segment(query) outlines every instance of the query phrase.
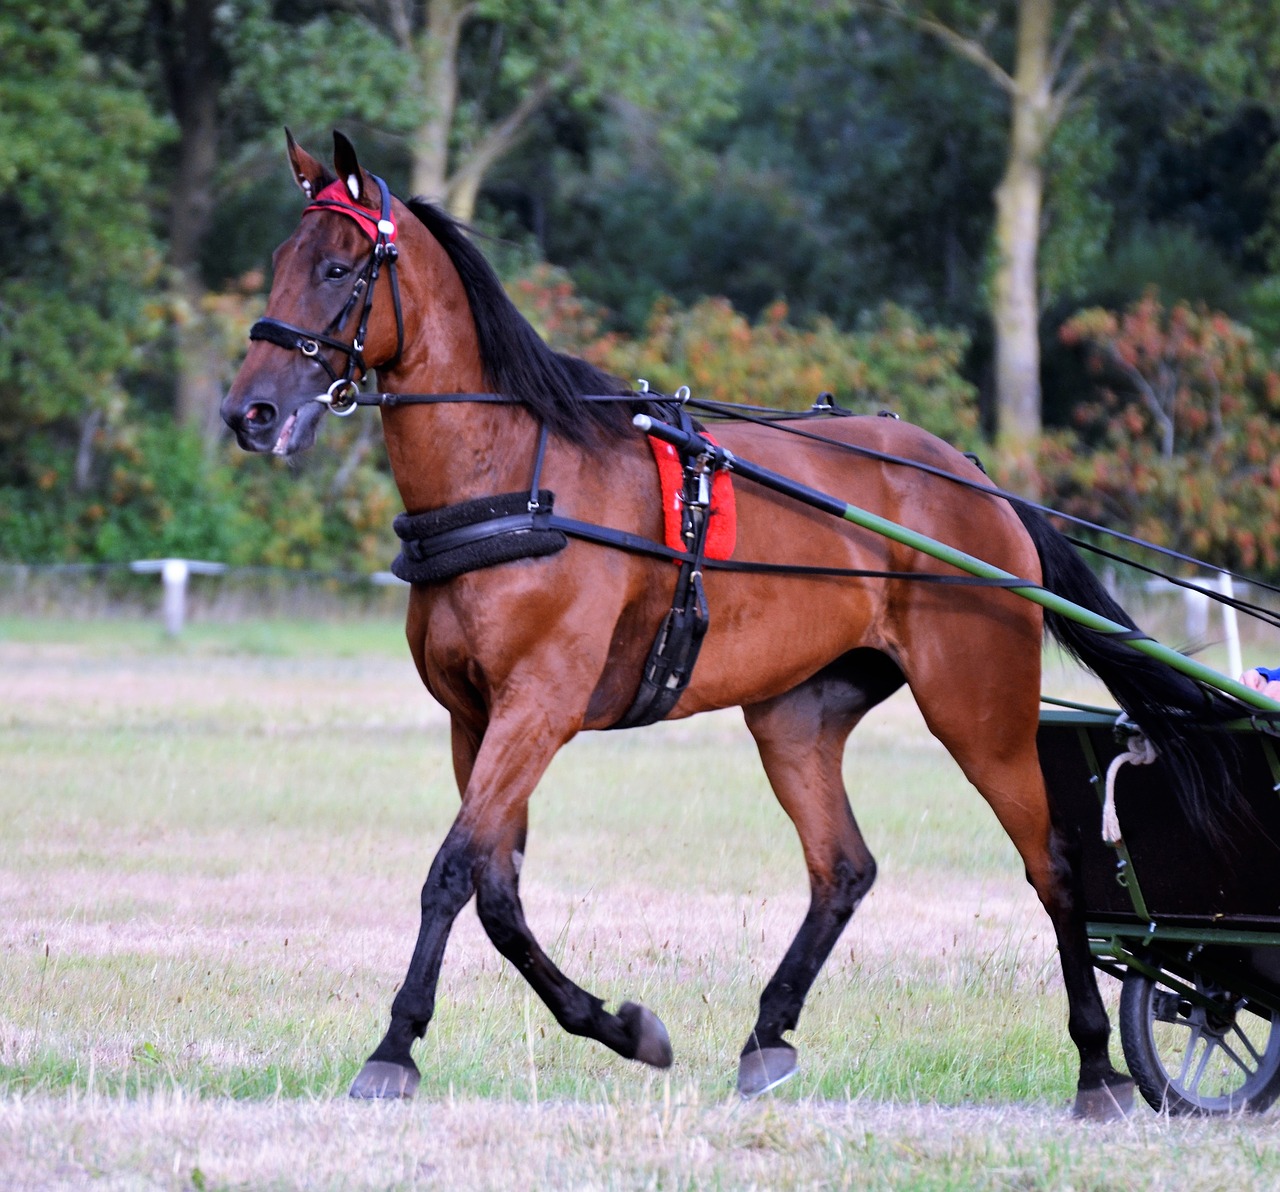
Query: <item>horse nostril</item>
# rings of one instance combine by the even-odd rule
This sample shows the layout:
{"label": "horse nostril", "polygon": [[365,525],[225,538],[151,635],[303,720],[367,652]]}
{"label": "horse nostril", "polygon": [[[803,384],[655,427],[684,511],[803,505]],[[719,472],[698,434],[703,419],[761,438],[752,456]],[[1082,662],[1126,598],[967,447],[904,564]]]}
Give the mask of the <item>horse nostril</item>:
{"label": "horse nostril", "polygon": [[252,402],[246,409],[242,419],[248,425],[266,427],[275,422],[278,416],[278,412],[275,406],[268,402]]}

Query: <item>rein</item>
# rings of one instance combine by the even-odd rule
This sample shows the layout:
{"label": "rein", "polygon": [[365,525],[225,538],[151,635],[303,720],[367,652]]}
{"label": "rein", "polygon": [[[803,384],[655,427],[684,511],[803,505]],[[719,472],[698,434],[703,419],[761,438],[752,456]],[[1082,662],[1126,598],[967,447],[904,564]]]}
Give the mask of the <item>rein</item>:
{"label": "rein", "polygon": [[[924,472],[966,488],[1022,506],[1180,562],[1184,562],[1277,593],[1279,587],[1061,511],[1000,488],[962,477],[930,464],[782,424],[816,418],[857,416],[836,404],[824,393],[808,411],[785,411],[698,399],[676,394],[675,401],[720,417],[766,426],[867,458]],[[386,409],[406,406],[465,402],[487,404],[522,405],[521,398],[494,393],[433,393],[357,392],[340,406],[326,393],[312,399],[329,406],[334,413],[345,417],[358,406]],[[861,578],[911,578],[920,582],[1002,585],[972,577],[841,569],[810,568],[759,562],[707,561],[705,568],[766,574],[825,575]],[[1211,599],[1280,629],[1280,615],[1238,597],[1226,595],[1125,558],[1080,538],[1069,538],[1079,548],[1164,579],[1178,587],[1203,593]],[[579,522],[569,533],[636,552],[680,560],[682,554],[621,531],[607,530],[608,540],[588,531],[604,529]],[[661,396],[644,390],[627,395],[579,395],[582,402],[649,403]]]}
{"label": "rein", "polygon": [[[352,203],[341,180],[329,184],[303,212],[334,211],[354,220],[372,242],[372,250],[343,307],[323,332],[309,331],[273,317],[262,317],[250,327],[249,340],[262,340],[300,353],[321,365],[331,384],[314,399],[338,416],[348,416],[361,406],[391,409],[406,406],[464,402],[509,405],[523,404],[519,398],[498,393],[363,393],[356,383],[370,372],[363,355],[376,284],[385,263],[396,324],[396,351],[386,364],[394,365],[403,354],[405,331],[397,269],[398,249],[389,187],[380,176],[370,175],[380,190],[380,213],[376,221],[369,210]],[[779,423],[818,416],[853,416],[823,394],[809,411],[794,413],[691,398],[683,386],[674,401],[718,416],[768,426],[867,458],[909,467],[1062,520],[1152,552],[1276,592],[1279,588],[1150,542],[1062,512],[1007,491],[962,477],[925,463]],[[777,574],[823,574],[866,577],[908,578],[901,574],[706,560],[703,566]],[[1134,563],[1138,569],[1159,576],[1180,587],[1202,591],[1212,599],[1280,628],[1280,617],[1250,602],[1210,591],[1166,573]],[[604,531],[613,546],[660,555],[666,550],[642,539],[624,544],[620,539],[637,537],[583,523],[567,532],[602,542],[589,531]],[[649,404],[656,398],[645,389],[630,395],[580,395],[583,401]],[[341,377],[320,349],[325,346],[345,355],[346,365]],[[361,302],[356,332],[349,343],[337,336]],[[1076,546],[1116,561],[1119,557],[1086,541],[1071,539]],[[917,579],[954,581],[963,577],[913,576]],[[682,552],[671,552],[679,560]]]}
{"label": "rein", "polygon": [[[785,411],[677,396],[676,400],[691,407],[723,418],[767,426],[867,458],[921,471],[972,490],[1009,501],[1168,558],[1202,568],[1280,594],[1279,587],[1061,511],[1000,488],[965,478],[930,464],[781,424],[829,416],[850,417],[856,414],[835,404],[823,393],[810,410]],[[332,411],[344,417],[357,406],[384,408],[457,402],[520,405],[522,400],[509,395],[490,393],[358,393],[352,398],[350,406]],[[1171,574],[1128,560],[1083,539],[1070,538],[1077,547],[1164,579],[1181,588],[1202,592],[1211,599],[1280,628],[1280,616],[1248,601],[1203,588]],[[658,395],[644,391],[626,395],[579,395],[585,402],[652,402]],[[313,399],[333,408],[328,394]],[[794,570],[780,564],[780,571]]]}

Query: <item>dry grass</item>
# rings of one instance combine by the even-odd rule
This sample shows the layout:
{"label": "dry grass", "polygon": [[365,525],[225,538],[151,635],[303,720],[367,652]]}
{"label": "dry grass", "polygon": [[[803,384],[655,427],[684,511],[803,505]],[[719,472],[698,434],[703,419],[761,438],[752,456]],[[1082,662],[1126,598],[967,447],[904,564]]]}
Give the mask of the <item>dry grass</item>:
{"label": "dry grass", "polygon": [[[0,768],[0,1165],[6,1187],[509,1187],[515,1182],[544,1187],[1231,1187],[1275,1181],[1265,1122],[1167,1123],[1148,1114],[1105,1131],[1068,1123],[1072,1054],[1048,927],[992,817],[922,727],[908,700],[895,698],[858,731],[849,759],[850,788],[883,874],[818,981],[797,1034],[804,1070],[765,1105],[742,1106],[727,1094],[756,999],[804,910],[804,878],[793,833],[769,794],[737,715],[579,740],[558,759],[537,797],[523,890],[533,928],[565,969],[611,1003],[639,996],[668,1022],[678,1057],[670,1076],[650,1074],[560,1030],[489,946],[470,909],[461,916],[446,956],[437,1020],[417,1053],[425,1081],[412,1106],[350,1106],[341,1093],[380,1032],[416,930],[417,889],[456,806],[444,727],[387,627],[374,631],[210,630],[175,649],[139,633],[21,631],[0,642]],[[1058,675],[1053,689],[1088,700],[1097,688]]]}
{"label": "dry grass", "polygon": [[727,1100],[705,1103],[673,1081],[653,1079],[642,1095],[533,1106],[498,1099],[421,1101],[406,1105],[355,1105],[341,1101],[231,1101],[196,1099],[174,1091],[125,1100],[88,1094],[12,1100],[0,1105],[0,1145],[7,1188],[393,1188],[508,1189],[513,1187],[593,1189],[677,1188],[793,1189],[1230,1189],[1275,1186],[1280,1164],[1266,1120],[1223,1124],[1145,1118],[1105,1127],[1065,1126],[1059,1113],[1023,1107],[949,1109],[930,1105],[813,1102],[742,1104]]}

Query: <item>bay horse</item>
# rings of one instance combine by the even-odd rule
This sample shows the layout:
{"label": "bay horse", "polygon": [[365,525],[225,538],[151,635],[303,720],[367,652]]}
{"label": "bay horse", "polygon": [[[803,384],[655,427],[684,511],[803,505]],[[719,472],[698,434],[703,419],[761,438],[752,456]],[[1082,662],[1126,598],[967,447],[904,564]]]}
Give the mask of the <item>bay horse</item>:
{"label": "bay horse", "polygon": [[[1076,1115],[1103,1119],[1127,1111],[1133,1083],[1108,1060],[1109,1023],[1096,983],[1066,843],[1055,828],[1036,748],[1044,624],[1103,679],[1149,733],[1178,738],[1202,693],[1167,668],[1001,589],[933,586],[903,577],[950,571],[916,551],[747,483],[737,485],[737,558],[814,568],[880,570],[898,578],[705,572],[710,621],[692,677],[667,719],[740,705],[771,786],[799,835],[812,895],[807,913],[768,985],[739,1060],[738,1091],[755,1096],[797,1070],[793,1032],[811,984],[877,872],[851,808],[841,773],[845,741],[867,711],[907,683],[930,729],[993,809],[1054,927],[1069,1006],[1068,1029],[1080,1055]],[[654,456],[631,422],[637,403],[585,400],[632,392],[617,379],[548,347],[511,304],[492,270],[457,222],[426,201],[401,202],[360,165],[351,143],[337,132],[332,172],[287,136],[290,170],[310,202],[296,229],[276,251],[268,305],[221,410],[243,449],[289,455],[311,446],[327,405],[351,404],[355,380],[376,369],[387,454],[406,511],[424,514],[523,490],[538,471],[562,514],[661,542],[662,514]],[[452,759],[462,803],[422,886],[420,931],[385,1034],[349,1090],[357,1098],[412,1096],[420,1078],[410,1050],[429,1025],[450,925],[473,895],[487,936],[533,987],[563,1028],[658,1069],[673,1061],[667,1030],[649,1009],[628,1001],[612,1012],[553,965],[525,922],[519,890],[530,797],[553,756],[581,731],[616,727],[633,701],[651,642],[671,605],[677,570],[669,560],[576,538],[555,553],[504,562],[410,587],[406,635],[421,681],[450,714]],[[931,464],[933,473],[896,467],[754,424],[717,427],[718,440],[735,453],[907,525],[1131,625],[1072,549],[1044,518],[987,492],[950,485],[947,475],[988,484],[971,460],[923,430],[893,418],[832,418],[829,437]],[[474,395],[472,400],[395,401],[396,395]]]}

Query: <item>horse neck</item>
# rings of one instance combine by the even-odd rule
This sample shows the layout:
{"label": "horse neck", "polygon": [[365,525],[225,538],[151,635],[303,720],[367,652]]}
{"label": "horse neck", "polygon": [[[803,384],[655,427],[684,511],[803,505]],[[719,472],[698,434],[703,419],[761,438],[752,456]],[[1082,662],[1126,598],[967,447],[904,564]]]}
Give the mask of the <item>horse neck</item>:
{"label": "horse neck", "polygon": [[[384,409],[383,430],[390,467],[406,511],[421,512],[472,499],[528,489],[533,475],[538,435],[537,422],[523,407],[460,402]],[[479,388],[411,389],[406,386],[404,392],[477,392]]]}
{"label": "horse neck", "polygon": [[[388,408],[382,412],[383,431],[392,472],[406,511],[426,511],[473,498],[520,490],[531,482],[537,439],[537,423],[523,407],[462,402],[447,402]],[[403,270],[401,279],[406,341],[399,365],[379,375],[379,387],[386,392],[447,394],[484,392],[487,384],[471,310],[457,272],[439,244],[423,229],[410,248],[417,266],[412,281]]]}

